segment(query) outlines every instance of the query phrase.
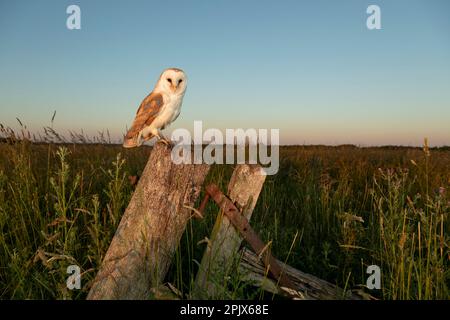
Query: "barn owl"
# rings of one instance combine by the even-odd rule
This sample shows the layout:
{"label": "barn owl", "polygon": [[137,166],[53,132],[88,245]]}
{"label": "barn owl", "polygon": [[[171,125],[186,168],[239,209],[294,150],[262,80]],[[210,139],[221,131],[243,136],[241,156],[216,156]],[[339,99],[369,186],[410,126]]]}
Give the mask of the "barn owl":
{"label": "barn owl", "polygon": [[131,127],[127,133],[124,139],[123,147],[130,148],[140,146],[143,142],[155,137],[167,144],[171,144],[162,135],[160,131],[176,120],[180,113],[183,99],[187,85],[187,77],[183,70],[175,68],[170,68],[163,71],[153,91],[143,100],[138,109],[135,118]]}

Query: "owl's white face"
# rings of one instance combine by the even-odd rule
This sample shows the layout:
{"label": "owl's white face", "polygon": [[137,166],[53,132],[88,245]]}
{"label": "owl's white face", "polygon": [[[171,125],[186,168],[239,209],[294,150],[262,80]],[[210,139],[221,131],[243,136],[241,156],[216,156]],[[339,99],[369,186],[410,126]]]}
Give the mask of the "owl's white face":
{"label": "owl's white face", "polygon": [[165,70],[161,75],[155,88],[155,90],[164,92],[169,94],[182,95],[184,94],[187,86],[187,78],[185,73],[181,69],[171,68]]}

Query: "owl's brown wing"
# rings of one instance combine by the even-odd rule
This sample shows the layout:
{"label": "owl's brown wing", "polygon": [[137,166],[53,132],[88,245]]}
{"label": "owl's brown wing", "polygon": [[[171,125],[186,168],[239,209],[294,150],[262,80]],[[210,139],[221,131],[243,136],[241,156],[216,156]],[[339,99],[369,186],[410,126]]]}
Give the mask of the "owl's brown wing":
{"label": "owl's brown wing", "polygon": [[123,147],[128,148],[136,147],[138,142],[137,139],[139,132],[146,126],[150,125],[158,115],[163,105],[163,98],[161,94],[152,92],[143,100],[139,107],[137,111],[136,116],[131,127],[128,131],[124,139]]}

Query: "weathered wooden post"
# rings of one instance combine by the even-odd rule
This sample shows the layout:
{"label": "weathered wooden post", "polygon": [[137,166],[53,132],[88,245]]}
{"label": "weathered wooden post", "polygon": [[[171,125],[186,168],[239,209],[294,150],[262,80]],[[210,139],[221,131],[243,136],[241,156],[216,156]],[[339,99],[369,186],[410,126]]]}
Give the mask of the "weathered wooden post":
{"label": "weathered wooden post", "polygon": [[204,180],[209,170],[209,165],[174,164],[171,159],[171,149],[158,142],[153,149],[143,173],[106,254],[101,267],[93,283],[87,299],[148,299],[151,287],[157,287],[162,282],[168,270],[172,258],[192,212],[184,206],[192,207],[200,192]]}
{"label": "weathered wooden post", "polygon": [[[217,219],[212,232],[211,237],[201,263],[196,279],[192,296],[197,299],[206,298],[222,298],[225,292],[224,283],[224,279],[229,273],[233,267],[234,259],[243,239],[225,215],[221,211]],[[262,169],[259,165],[251,165],[244,164],[236,166],[228,186],[228,195],[231,200],[240,207],[246,209],[243,213],[246,219],[250,220],[252,214],[266,177]]]}

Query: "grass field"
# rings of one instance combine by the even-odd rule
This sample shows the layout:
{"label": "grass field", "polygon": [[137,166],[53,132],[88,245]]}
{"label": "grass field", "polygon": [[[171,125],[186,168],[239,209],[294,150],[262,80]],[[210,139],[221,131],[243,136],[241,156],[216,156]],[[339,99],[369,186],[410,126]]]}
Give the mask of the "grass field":
{"label": "grass field", "polygon": [[[366,284],[368,265],[377,264],[382,270],[382,290],[364,290],[374,296],[383,299],[449,299],[449,278],[450,149],[444,149],[386,147],[382,148],[359,148],[352,146],[329,147],[321,146],[293,146],[280,148],[280,172],[267,178],[252,219],[252,224],[265,242],[272,240],[273,253],[288,264],[347,289],[357,289]],[[14,143],[0,143],[0,299],[84,299],[133,191],[127,177],[141,173],[151,150],[148,146],[126,151],[118,145],[73,143],[61,144],[35,144],[24,140]],[[190,221],[166,280],[174,285],[185,295],[190,291],[205,245],[197,242],[209,236],[218,209],[211,203],[205,213],[205,219]],[[231,294],[223,298],[258,298],[262,293],[240,281],[237,274],[226,282]],[[205,182],[216,182],[224,191],[233,170],[231,165],[214,165]],[[66,289],[67,265],[78,264],[82,270],[82,290]]]}

